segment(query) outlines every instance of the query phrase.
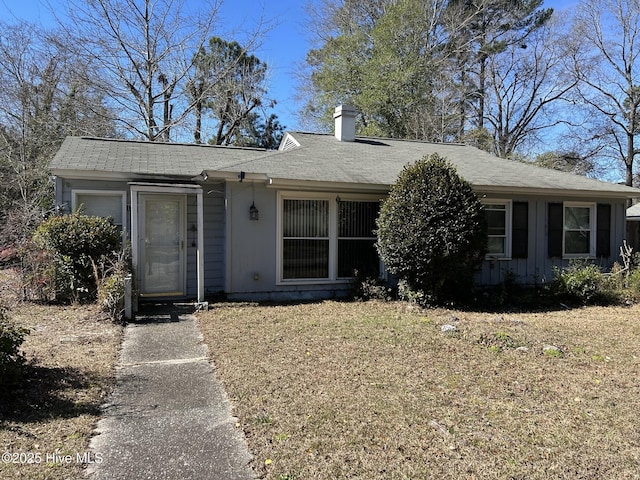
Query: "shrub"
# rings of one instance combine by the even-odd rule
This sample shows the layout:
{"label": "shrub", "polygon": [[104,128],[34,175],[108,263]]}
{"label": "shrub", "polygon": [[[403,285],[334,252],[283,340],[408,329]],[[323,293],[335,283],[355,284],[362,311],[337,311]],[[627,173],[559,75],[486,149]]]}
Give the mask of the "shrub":
{"label": "shrub", "polygon": [[377,249],[389,272],[406,282],[406,288],[421,303],[438,303],[467,297],[471,290],[475,271],[483,259],[486,249],[486,227],[482,205],[469,183],[460,178],[451,164],[435,154],[404,168],[386,200],[382,204],[377,224]]}
{"label": "shrub", "polygon": [[605,286],[605,278],[599,267],[592,264],[577,261],[570,263],[569,267],[563,268],[554,267],[554,281],[552,287],[555,294],[567,297],[572,300],[576,300],[584,304],[592,303],[604,294]]}
{"label": "shrub", "polygon": [[121,234],[118,228],[110,220],[100,217],[87,216],[75,212],[69,215],[52,217],[39,225],[35,232],[31,249],[33,254],[41,256],[41,265],[36,263],[27,275],[35,275],[29,280],[46,284],[52,289],[56,300],[63,301],[94,300],[97,292],[96,264],[109,257],[114,258],[120,248]]}
{"label": "shrub", "polygon": [[410,303],[421,305],[425,305],[429,303],[427,296],[423,290],[416,290],[411,287],[406,280],[400,280],[398,283],[398,298],[403,301]]}
{"label": "shrub", "polygon": [[364,301],[375,300],[392,301],[397,295],[396,289],[391,286],[385,281],[376,277],[363,276],[358,274],[352,278],[351,293],[354,299]]}
{"label": "shrub", "polygon": [[98,288],[97,297],[98,303],[102,310],[114,321],[122,321],[124,313],[125,291],[125,280],[131,271],[130,262],[128,255],[129,249],[123,249],[118,257],[115,261],[107,260],[107,264],[101,263],[101,271],[96,273],[98,280]]}
{"label": "shrub", "polygon": [[125,285],[125,277],[127,276],[117,273],[108,276],[102,280],[98,288],[98,303],[104,312],[106,312],[112,320],[117,321],[121,320],[122,318],[124,307]]}
{"label": "shrub", "polygon": [[21,273],[23,289],[23,296],[25,300],[32,300],[44,302],[55,300],[55,268],[53,256],[49,251],[44,249],[33,241],[29,241],[20,249],[21,267]]}
{"label": "shrub", "polygon": [[632,294],[637,297],[640,293],[640,268],[635,268],[637,269],[632,270],[626,280],[628,289],[630,290]]}
{"label": "shrub", "polygon": [[6,385],[15,383],[20,379],[25,363],[25,356],[20,352],[20,348],[25,339],[25,336],[30,332],[26,329],[13,325],[8,318],[6,309],[0,304],[0,385]]}

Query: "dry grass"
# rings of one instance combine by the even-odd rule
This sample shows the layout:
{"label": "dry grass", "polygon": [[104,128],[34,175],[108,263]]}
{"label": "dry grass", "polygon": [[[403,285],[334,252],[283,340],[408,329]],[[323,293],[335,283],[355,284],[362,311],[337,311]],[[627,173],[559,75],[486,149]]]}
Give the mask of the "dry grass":
{"label": "dry grass", "polygon": [[[0,443],[3,452],[15,453],[18,463],[0,462],[0,479],[60,479],[83,478],[85,466],[76,458],[88,452],[88,442],[100,414],[100,407],[114,383],[114,369],[123,329],[105,319],[95,306],[48,306],[17,302],[9,271],[0,271],[0,292],[3,296],[3,302],[11,305],[10,318],[17,324],[30,330],[22,349],[30,361],[25,382],[17,388],[0,390]],[[65,455],[72,455],[70,463],[58,460]],[[33,464],[19,463],[32,460]]]}
{"label": "dry grass", "polygon": [[[442,310],[410,311],[404,304],[326,302],[291,306],[227,305],[199,314],[199,322],[215,364],[248,439],[255,469],[267,479],[392,479],[425,478],[478,479],[637,479],[640,471],[640,307],[616,308],[592,307],[565,311],[519,314],[474,313]],[[559,357],[542,354],[544,344],[558,345],[565,354]],[[442,333],[441,325],[456,324],[456,332]]]}

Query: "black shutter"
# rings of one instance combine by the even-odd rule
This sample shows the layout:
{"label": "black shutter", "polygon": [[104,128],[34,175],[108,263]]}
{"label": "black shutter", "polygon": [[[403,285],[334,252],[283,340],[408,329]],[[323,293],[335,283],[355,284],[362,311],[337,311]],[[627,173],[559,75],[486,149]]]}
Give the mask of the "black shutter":
{"label": "black shutter", "polygon": [[596,246],[596,257],[611,257],[611,243],[610,239],[611,223],[611,204],[597,204],[597,223]]}
{"label": "black shutter", "polygon": [[512,258],[528,258],[528,202],[513,202],[512,223]]}
{"label": "black shutter", "polygon": [[548,257],[562,257],[563,233],[563,203],[548,203]]}

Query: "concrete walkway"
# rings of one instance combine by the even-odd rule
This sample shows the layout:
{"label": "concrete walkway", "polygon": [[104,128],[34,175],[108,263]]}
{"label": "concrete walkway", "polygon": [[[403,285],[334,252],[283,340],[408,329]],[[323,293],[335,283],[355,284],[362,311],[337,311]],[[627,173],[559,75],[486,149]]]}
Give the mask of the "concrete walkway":
{"label": "concrete walkway", "polygon": [[242,431],[235,427],[236,419],[231,416],[229,402],[207,359],[207,347],[203,343],[194,317],[167,311],[161,314],[140,317],[126,328],[117,375],[117,386],[104,411],[106,417],[99,422],[90,446],[97,459],[102,458],[102,462],[91,464],[87,470],[90,480],[133,479],[183,480],[202,479],[246,480],[256,478],[248,464],[251,458]]}

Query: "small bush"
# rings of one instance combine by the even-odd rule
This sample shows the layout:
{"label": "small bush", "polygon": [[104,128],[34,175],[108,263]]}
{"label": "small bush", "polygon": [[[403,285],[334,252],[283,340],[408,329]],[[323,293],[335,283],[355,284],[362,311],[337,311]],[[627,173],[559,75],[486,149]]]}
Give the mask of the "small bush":
{"label": "small bush", "polygon": [[604,286],[609,289],[613,291],[621,292],[626,288],[626,284],[628,279],[628,274],[619,263],[615,262],[612,266],[611,269],[604,282]]}
{"label": "small bush", "polygon": [[55,285],[53,280],[55,276],[55,268],[52,254],[48,251],[39,246],[33,241],[29,241],[20,250],[22,287],[24,300],[46,302],[55,300]]}
{"label": "small bush", "polygon": [[389,285],[389,283],[379,278],[357,275],[353,277],[351,288],[354,300],[360,300],[364,301],[373,300],[377,300],[390,301],[397,297],[396,289]]}
{"label": "small bush", "polygon": [[6,309],[0,305],[0,385],[7,385],[14,384],[21,378],[25,363],[25,358],[20,349],[29,331],[21,327],[16,326],[11,323],[7,315]]}
{"label": "small bush", "polygon": [[96,265],[106,258],[115,258],[120,248],[121,234],[118,228],[108,219],[83,215],[75,211],[72,215],[54,216],[39,225],[29,246],[25,251],[23,266],[26,286],[41,297],[53,297],[59,301],[71,301],[94,300],[97,292]]}
{"label": "small bush", "polygon": [[125,284],[125,279],[126,275],[117,274],[113,274],[103,279],[98,288],[98,303],[104,312],[106,312],[112,320],[117,321],[121,320],[124,308]]}
{"label": "small bush", "polygon": [[124,248],[116,260],[107,264],[103,263],[101,265],[100,271],[96,273],[98,288],[98,303],[102,310],[114,321],[122,321],[124,313],[125,291],[125,280],[131,271],[130,260],[128,254],[129,250]]}
{"label": "small bush", "polygon": [[400,280],[398,283],[398,298],[401,300],[406,302],[423,306],[429,305],[435,301],[433,297],[429,295],[422,290],[412,288],[406,280]]}
{"label": "small bush", "polygon": [[580,262],[572,262],[569,267],[561,269],[554,266],[554,281],[552,287],[555,294],[566,297],[584,304],[592,303],[603,296],[606,289],[605,278],[599,267],[593,264],[587,264]]}
{"label": "small bush", "polygon": [[631,292],[634,296],[640,296],[640,268],[636,268],[629,274],[626,280],[627,284],[627,287]]}

